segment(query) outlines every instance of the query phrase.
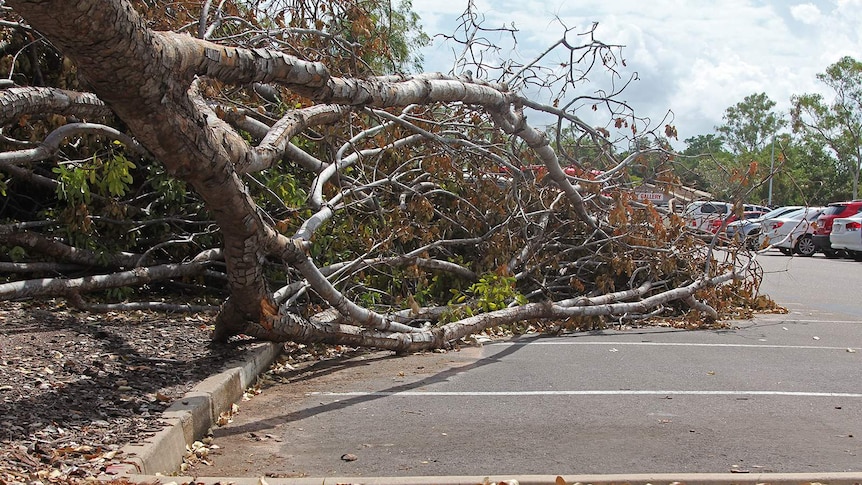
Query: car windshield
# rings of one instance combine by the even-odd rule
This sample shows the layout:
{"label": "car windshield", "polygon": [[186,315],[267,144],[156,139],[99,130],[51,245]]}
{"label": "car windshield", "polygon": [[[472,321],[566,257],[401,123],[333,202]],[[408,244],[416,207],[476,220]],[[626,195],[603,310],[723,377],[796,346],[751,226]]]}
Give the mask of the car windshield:
{"label": "car windshield", "polygon": [[708,214],[723,214],[728,212],[728,204],[719,202],[693,202],[684,210],[684,214],[691,214],[695,213]]}
{"label": "car windshield", "polygon": [[[793,210],[793,209],[786,207],[780,207],[769,212],[760,217],[764,218],[762,219],[766,219],[775,218],[787,214],[789,215]],[[801,209],[800,207],[795,210]]]}
{"label": "car windshield", "polygon": [[804,217],[808,216],[807,218],[815,217],[819,216],[823,211],[819,208],[808,207],[804,207],[794,211],[781,216],[782,219],[800,220]]}
{"label": "car windshield", "polygon": [[844,210],[847,206],[843,204],[840,204],[836,205],[829,205],[823,213],[823,215],[837,215],[844,211]]}

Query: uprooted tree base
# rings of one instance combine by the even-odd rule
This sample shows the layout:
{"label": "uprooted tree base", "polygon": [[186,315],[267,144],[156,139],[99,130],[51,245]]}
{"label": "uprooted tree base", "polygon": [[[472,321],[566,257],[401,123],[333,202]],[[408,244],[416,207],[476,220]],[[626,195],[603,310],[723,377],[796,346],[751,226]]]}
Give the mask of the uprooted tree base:
{"label": "uprooted tree base", "polygon": [[[323,342],[406,351],[440,347],[491,327],[543,320],[564,328],[669,317],[708,323],[770,305],[757,291],[761,271],[745,249],[734,243],[720,249],[688,230],[678,216],[637,200],[634,189],[645,182],[671,194],[676,184],[667,142],[612,93],[600,98],[574,95],[592,70],[620,80],[619,48],[596,41],[593,29],[555,45],[573,60],[564,76],[540,66],[550,53],[525,65],[499,65],[500,80],[490,81],[469,74],[370,75],[374,63],[354,52],[348,63],[330,50],[362,45],[343,43],[342,32],[309,36],[308,25],[282,25],[253,8],[211,13],[207,2],[189,16],[198,23],[198,37],[150,29],[166,19],[153,18],[153,9],[122,0],[74,2],[8,1],[10,45],[32,54],[20,71],[65,88],[16,87],[0,90],[4,129],[0,157],[5,204],[0,244],[10,255],[0,266],[8,280],[0,286],[0,299],[64,297],[78,307],[101,311],[143,309],[203,311],[216,309],[214,338],[221,341],[240,333],[276,341]],[[546,105],[523,95],[538,84],[558,97]],[[528,124],[527,112],[557,120],[545,133]],[[632,150],[621,153],[609,130],[635,137]],[[462,26],[466,34],[482,32],[468,9]],[[599,113],[606,127],[591,127],[582,113]],[[465,35],[465,53],[481,47],[476,35]],[[195,304],[170,305],[176,293],[195,299]],[[496,67],[480,63],[475,71],[489,79]],[[77,72],[86,76],[88,92],[78,92]],[[227,13],[247,16],[241,25],[222,18]],[[308,60],[279,51],[279,44]],[[673,136],[675,129],[666,123],[663,135]]]}

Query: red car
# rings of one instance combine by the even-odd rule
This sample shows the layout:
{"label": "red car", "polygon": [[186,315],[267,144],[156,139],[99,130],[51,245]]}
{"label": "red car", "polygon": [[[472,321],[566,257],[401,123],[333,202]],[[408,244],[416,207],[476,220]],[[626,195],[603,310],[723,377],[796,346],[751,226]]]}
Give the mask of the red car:
{"label": "red car", "polygon": [[832,249],[830,238],[834,219],[850,217],[858,213],[862,212],[862,200],[852,200],[854,201],[832,203],[827,206],[825,211],[817,218],[813,239],[815,246],[828,258],[834,258],[838,256],[838,251]]}
{"label": "red car", "polygon": [[[729,223],[728,224],[735,221],[741,219],[735,213],[724,219],[713,219],[709,220],[708,230],[714,234],[718,231],[725,219]],[[752,219],[760,217],[766,213],[765,211],[761,211],[744,211],[742,215],[742,219]]]}

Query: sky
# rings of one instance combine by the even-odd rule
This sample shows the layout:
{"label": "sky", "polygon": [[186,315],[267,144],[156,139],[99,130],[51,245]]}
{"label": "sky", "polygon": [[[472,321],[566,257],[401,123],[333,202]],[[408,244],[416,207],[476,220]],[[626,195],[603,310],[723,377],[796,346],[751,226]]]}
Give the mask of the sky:
{"label": "sky", "polygon": [[[637,78],[620,97],[635,109],[636,113],[659,123],[670,110],[680,139],[673,147],[684,150],[686,138],[713,133],[722,123],[725,110],[751,94],[763,92],[776,103],[776,111],[789,113],[791,96],[806,93],[821,93],[831,100],[828,89],[815,77],[846,54],[862,61],[862,0],[819,0],[806,2],[773,0],[652,0],[474,0],[475,12],[483,14],[486,27],[514,26],[519,30],[517,48],[505,48],[504,55],[523,60],[530,59],[561,37],[565,26],[582,33],[597,21],[596,38],[606,43],[624,45],[622,55],[627,63],[621,74],[627,77],[636,73]],[[456,27],[456,19],[466,8],[467,0],[413,0],[413,6],[427,34],[452,33]],[[447,72],[452,69],[453,47],[438,37],[424,51],[424,70]],[[583,85],[578,88],[589,94],[601,85],[603,75],[596,74],[596,85]],[[541,126],[543,120],[528,113],[528,122]],[[585,108],[578,113],[589,116]]]}

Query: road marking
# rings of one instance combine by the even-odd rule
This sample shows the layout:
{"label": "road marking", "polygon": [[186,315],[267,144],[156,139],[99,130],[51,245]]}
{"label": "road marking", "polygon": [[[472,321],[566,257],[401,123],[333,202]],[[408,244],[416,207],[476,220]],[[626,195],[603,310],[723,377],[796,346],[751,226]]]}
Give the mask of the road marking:
{"label": "road marking", "polygon": [[769,321],[770,323],[774,323],[778,322],[790,324],[797,323],[824,323],[847,324],[862,324],[862,320],[831,320],[827,318],[819,319],[801,319],[785,320],[778,318],[763,318],[764,321]]}
{"label": "road marking", "polygon": [[305,396],[354,397],[383,397],[394,396],[417,397],[508,397],[531,396],[674,396],[771,396],[862,398],[862,393],[815,392],[793,391],[731,391],[709,390],[700,391],[694,390],[591,390],[572,391],[559,390],[555,391],[474,391],[470,392],[454,391],[376,391],[372,392],[358,391],[336,392],[309,392]]}
{"label": "road marking", "polygon": [[618,346],[659,346],[682,347],[712,347],[735,348],[766,348],[771,349],[832,350],[838,350],[847,351],[848,347],[791,345],[753,344],[706,343],[661,342],[607,342],[585,341],[562,341],[557,340],[553,341],[519,342],[498,342],[488,343],[484,345],[503,346],[550,345],[595,345]]}

